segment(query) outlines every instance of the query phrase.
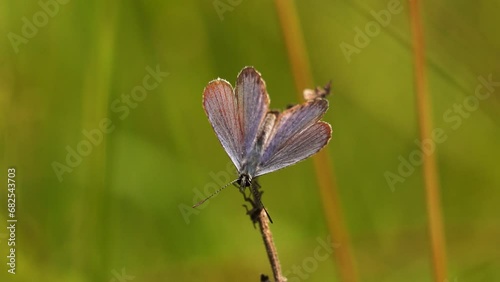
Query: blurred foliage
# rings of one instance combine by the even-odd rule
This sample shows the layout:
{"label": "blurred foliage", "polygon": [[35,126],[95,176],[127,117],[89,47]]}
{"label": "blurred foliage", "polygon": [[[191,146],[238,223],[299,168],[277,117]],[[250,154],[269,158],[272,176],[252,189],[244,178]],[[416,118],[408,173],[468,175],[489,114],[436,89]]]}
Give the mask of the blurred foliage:
{"label": "blurred foliage", "polygon": [[[233,83],[241,67],[253,64],[264,76],[275,109],[298,102],[275,8],[271,1],[243,1],[225,12],[218,11],[213,3],[235,3],[239,1],[93,1],[72,1],[47,8],[54,12],[32,37],[19,42],[12,39],[12,33],[23,37],[24,18],[43,24],[43,17],[32,18],[43,9],[37,1],[1,1],[0,6],[0,34],[4,35],[0,50],[0,120],[2,183],[6,183],[8,166],[17,168],[17,275],[7,273],[7,230],[0,231],[1,281],[116,281],[123,272],[135,281],[257,281],[260,273],[271,274],[260,237],[245,214],[241,195],[231,187],[187,217],[182,215],[182,206],[192,206],[195,193],[212,184],[211,172],[231,171],[231,178],[237,177],[234,169],[227,170],[229,160],[208,123],[201,106],[201,93],[207,82],[220,76]],[[418,138],[414,100],[412,55],[407,2],[402,2],[402,12],[391,16],[390,23],[347,60],[339,44],[355,44],[356,28],[364,29],[391,0],[345,1],[296,1],[315,81],[319,86],[332,79],[331,107],[324,119],[333,125],[334,135],[329,148],[335,165],[342,204],[361,281],[432,281],[427,223],[421,167],[391,190],[383,174],[387,171],[397,173],[400,155],[405,159],[418,148],[414,141]],[[450,281],[500,281],[500,170],[498,145],[500,141],[499,86],[494,87],[490,97],[480,101],[477,110],[470,111],[455,130],[442,116],[475,92],[480,76],[500,81],[499,1],[423,1],[428,80],[433,106],[434,126],[444,130],[449,138],[437,146]],[[264,200],[275,222],[272,227],[283,268],[290,271],[308,260],[327,233],[311,160],[260,178],[265,193]],[[66,164],[67,146],[75,150],[87,138],[81,131],[98,129],[104,118],[110,119],[115,130],[106,134],[71,172],[63,173],[61,183],[53,169],[53,162]],[[143,83],[148,67],[170,73],[124,116],[111,107]],[[331,257],[307,273],[307,281],[338,281]],[[0,220],[6,224],[7,210],[0,208]],[[0,194],[0,203],[6,203],[6,186]]]}

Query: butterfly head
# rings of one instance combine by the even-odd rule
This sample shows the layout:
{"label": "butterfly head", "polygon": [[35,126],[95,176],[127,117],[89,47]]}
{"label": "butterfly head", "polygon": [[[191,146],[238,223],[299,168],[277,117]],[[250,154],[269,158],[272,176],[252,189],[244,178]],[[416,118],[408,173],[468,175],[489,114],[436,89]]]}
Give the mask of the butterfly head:
{"label": "butterfly head", "polygon": [[251,185],[252,177],[247,174],[241,174],[236,182],[239,186],[240,188],[244,188],[252,186]]}

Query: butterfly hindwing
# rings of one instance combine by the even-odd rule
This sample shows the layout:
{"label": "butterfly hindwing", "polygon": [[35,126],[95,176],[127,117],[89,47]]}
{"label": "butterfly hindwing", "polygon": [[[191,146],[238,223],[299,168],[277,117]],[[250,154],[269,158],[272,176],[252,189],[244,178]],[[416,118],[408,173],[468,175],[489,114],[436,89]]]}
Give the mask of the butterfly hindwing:
{"label": "butterfly hindwing", "polygon": [[317,152],[326,145],[331,137],[331,129],[330,124],[318,121],[328,108],[328,101],[323,99],[318,99],[291,108],[280,114],[276,121],[275,125],[261,156],[258,167],[256,172],[256,176],[265,174],[285,167],[296,163],[307,158]]}

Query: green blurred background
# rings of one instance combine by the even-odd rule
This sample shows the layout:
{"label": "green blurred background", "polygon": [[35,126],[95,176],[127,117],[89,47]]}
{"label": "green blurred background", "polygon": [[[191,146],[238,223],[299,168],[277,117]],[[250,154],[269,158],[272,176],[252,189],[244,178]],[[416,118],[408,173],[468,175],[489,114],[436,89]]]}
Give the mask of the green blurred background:
{"label": "green blurred background", "polygon": [[[240,69],[249,64],[260,70],[267,84],[274,109],[298,102],[286,46],[274,2],[266,1],[68,1],[51,7],[54,14],[28,38],[23,36],[24,17],[33,24],[33,16],[44,9],[35,1],[0,1],[0,34],[4,35],[0,47],[1,183],[6,183],[8,166],[17,169],[17,275],[7,273],[7,222],[7,184],[0,189],[0,231],[0,281],[258,281],[259,273],[271,273],[260,235],[245,214],[241,195],[231,187],[192,214],[186,212],[196,194],[214,183],[210,173],[237,176],[211,128],[201,106],[202,90],[209,81],[220,76],[233,84]],[[421,167],[391,190],[383,174],[389,171],[397,173],[399,155],[406,159],[417,147],[413,140],[418,139],[408,3],[402,0],[402,12],[392,15],[390,23],[347,60],[340,47],[341,42],[355,45],[356,28],[363,29],[374,18],[372,13],[387,9],[387,0],[295,1],[316,86],[332,80],[329,112],[324,117],[334,128],[328,151],[335,166],[339,195],[360,281],[432,281],[425,197]],[[423,1],[423,17],[427,57],[428,87],[432,98],[434,127],[442,128],[449,138],[438,146],[437,153],[448,264],[449,281],[500,281],[500,112],[499,85],[454,130],[442,115],[474,93],[480,76],[500,81],[499,1]],[[284,271],[303,264],[328,235],[312,159],[260,178],[265,203],[274,220],[272,229]],[[66,164],[67,146],[74,149],[87,137],[81,132],[95,130],[104,118],[110,118],[114,127],[70,172],[63,172],[61,182],[53,168],[54,162]],[[111,109],[113,103],[142,84],[149,65],[169,74],[125,115]],[[307,281],[339,281],[332,255],[307,274]],[[222,12],[214,7],[220,2],[232,8]]]}

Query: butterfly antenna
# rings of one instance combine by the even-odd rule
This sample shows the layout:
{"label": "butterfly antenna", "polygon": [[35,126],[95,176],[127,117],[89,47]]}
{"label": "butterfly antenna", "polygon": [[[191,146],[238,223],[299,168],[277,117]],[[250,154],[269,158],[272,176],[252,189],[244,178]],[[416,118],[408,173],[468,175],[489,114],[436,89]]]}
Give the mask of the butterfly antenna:
{"label": "butterfly antenna", "polygon": [[234,180],[220,188],[213,193],[209,196],[203,200],[192,206],[192,208],[195,208],[199,206],[211,198],[216,195],[225,188],[229,186],[230,185],[234,184],[239,179],[236,179]]}

